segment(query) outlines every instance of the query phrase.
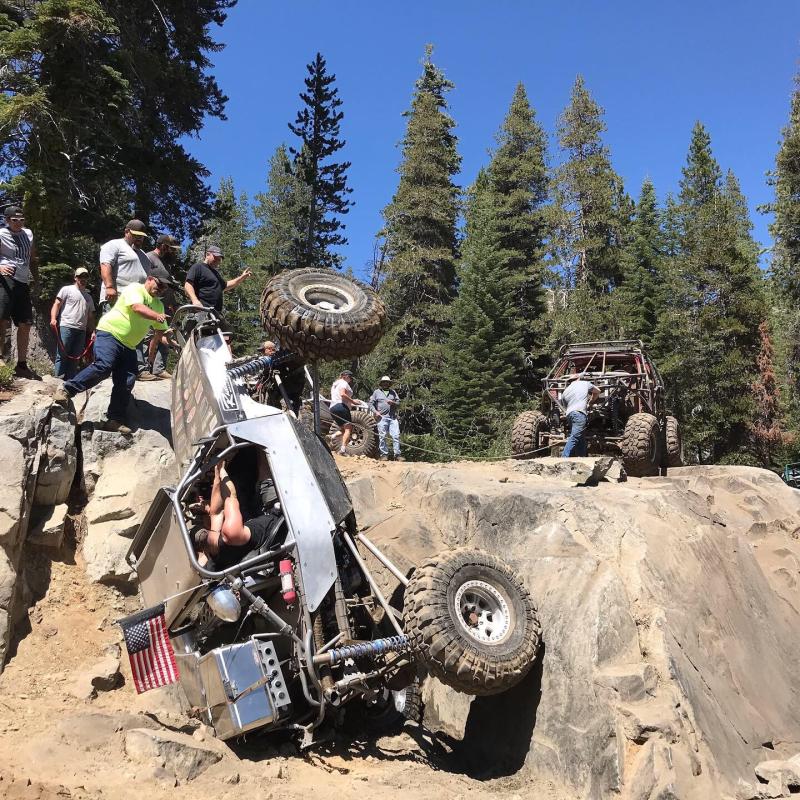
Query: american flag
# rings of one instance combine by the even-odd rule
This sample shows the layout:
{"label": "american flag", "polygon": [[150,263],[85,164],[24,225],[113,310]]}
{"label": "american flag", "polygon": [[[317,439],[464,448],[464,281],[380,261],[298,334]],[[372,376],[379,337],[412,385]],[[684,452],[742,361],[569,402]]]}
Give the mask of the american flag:
{"label": "american flag", "polygon": [[138,694],[148,690],[176,682],[179,676],[174,654],[167,630],[164,615],[165,607],[163,603],[157,606],[138,612],[119,621],[122,629],[131,666],[134,684]]}

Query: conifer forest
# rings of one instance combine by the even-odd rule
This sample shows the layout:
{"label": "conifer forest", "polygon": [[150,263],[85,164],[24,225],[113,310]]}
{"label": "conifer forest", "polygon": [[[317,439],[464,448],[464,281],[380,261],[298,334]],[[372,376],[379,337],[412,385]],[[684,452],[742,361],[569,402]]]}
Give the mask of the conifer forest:
{"label": "conifer forest", "polygon": [[99,245],[133,216],[143,220],[151,231],[172,233],[185,244],[179,273],[198,259],[209,241],[222,247],[229,278],[249,266],[255,275],[225,298],[236,340],[244,350],[259,344],[259,296],[266,280],[281,270],[312,266],[341,270],[372,284],[388,307],[391,324],[377,349],[355,363],[324,365],[326,379],[346,365],[356,373],[356,396],[368,396],[381,374],[391,374],[400,395],[403,437],[443,459],[508,455],[511,423],[518,412],[538,407],[542,380],[562,345],[570,342],[640,338],[664,377],[668,408],[681,421],[686,462],[760,465],[776,469],[800,458],[800,82],[786,100],[786,127],[775,131],[774,167],[764,178],[771,188],[771,247],[762,252],[737,175],[715,156],[714,143],[701,118],[685,134],[685,159],[674,166],[680,188],[672,194],[647,179],[639,186],[624,185],[608,145],[602,100],[578,73],[554,129],[545,129],[537,114],[535,95],[521,81],[512,92],[481,170],[464,180],[451,99],[458,91],[432,45],[421,53],[417,82],[408,86],[402,140],[385,158],[385,171],[396,176],[394,194],[382,214],[368,267],[345,263],[348,211],[359,199],[351,184],[347,144],[340,129],[349,104],[337,85],[335,64],[311,50],[305,74],[280,76],[298,90],[296,117],[282,121],[286,139],[268,158],[262,191],[247,197],[229,177],[210,187],[208,170],[181,143],[198,134],[206,118],[225,119],[226,98],[213,73],[213,55],[220,46],[211,31],[222,24],[236,0],[125,0],[0,0],[0,204],[20,203],[37,238],[39,262],[33,290],[44,315],[55,290],[79,264],[96,268]]}

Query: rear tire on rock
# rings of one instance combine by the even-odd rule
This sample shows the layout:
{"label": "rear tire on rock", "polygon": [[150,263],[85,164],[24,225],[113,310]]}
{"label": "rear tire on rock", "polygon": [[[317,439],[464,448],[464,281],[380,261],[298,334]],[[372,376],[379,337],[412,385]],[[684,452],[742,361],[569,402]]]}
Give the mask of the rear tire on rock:
{"label": "rear tire on rock", "polygon": [[682,454],[682,439],[678,420],[672,416],[666,416],[666,431],[667,467],[679,467],[683,465]]}
{"label": "rear tire on rock", "polygon": [[656,417],[648,413],[635,413],[627,421],[620,445],[625,469],[628,474],[635,477],[640,477],[658,474],[660,463],[660,434],[659,425]]}
{"label": "rear tire on rock", "polygon": [[307,360],[339,360],[367,354],[378,344],[387,324],[386,308],[380,298],[370,287],[329,270],[321,269],[299,269],[283,272],[273,277],[264,288],[261,299],[261,321],[266,332],[300,357]]}
{"label": "rear tire on rock", "polygon": [[463,548],[437,555],[415,570],[405,590],[404,615],[405,628],[429,672],[444,683],[464,693],[475,695],[490,695],[505,691],[521,681],[535,661],[540,641],[540,626],[530,595],[516,572],[499,558],[480,550]]}
{"label": "rear tire on rock", "polygon": [[378,458],[379,452],[379,445],[376,420],[370,412],[361,410],[350,410],[353,424],[350,438],[346,447],[347,454],[352,456],[359,455],[371,458]]}
{"label": "rear tire on rock", "polygon": [[511,437],[512,443],[512,457],[518,459],[528,459],[542,456],[545,452],[537,452],[541,447],[542,433],[550,430],[549,422],[544,414],[538,411],[525,411],[517,416],[513,424]]}

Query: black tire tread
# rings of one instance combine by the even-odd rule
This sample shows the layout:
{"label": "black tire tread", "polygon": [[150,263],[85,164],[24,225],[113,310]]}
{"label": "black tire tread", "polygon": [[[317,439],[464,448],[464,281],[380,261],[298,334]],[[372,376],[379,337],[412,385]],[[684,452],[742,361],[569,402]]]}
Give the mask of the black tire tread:
{"label": "black tire tread", "polygon": [[539,448],[539,432],[550,430],[546,416],[541,411],[525,411],[518,415],[514,421],[512,428],[511,440],[512,446],[512,457],[518,459],[526,459],[541,457],[545,453],[531,453]]}
{"label": "black tire tread", "polygon": [[[645,476],[655,474],[658,470],[659,462],[658,455],[658,420],[651,414],[642,412],[634,414],[628,418],[620,445],[624,466],[627,473],[632,476]],[[651,447],[652,436],[654,427],[656,447],[654,453]]]}
{"label": "black tire tread", "polygon": [[[515,571],[499,558],[483,551],[467,548],[461,548],[437,555],[414,570],[405,591],[404,616],[405,628],[430,673],[446,684],[464,693],[475,695],[490,695],[505,691],[520,681],[530,669],[538,651],[541,634],[539,622],[530,595]],[[488,566],[502,573],[518,592],[525,610],[525,620],[517,620],[517,624],[526,624],[526,629],[521,646],[512,657],[498,657],[478,651],[453,630],[447,607],[447,594],[449,583],[459,569],[471,565]]]}
{"label": "black tire tread", "polygon": [[347,455],[359,455],[377,459],[379,455],[379,444],[376,420],[370,412],[358,409],[352,409],[351,414],[354,432],[360,434],[361,439],[356,445],[351,438],[346,447]]}
{"label": "black tire tread", "polygon": [[[264,288],[260,305],[262,326],[269,335],[302,358],[313,361],[338,360],[353,358],[369,353],[378,343],[388,324],[386,309],[376,292],[367,285],[330,270],[318,269],[286,270],[273,277]],[[346,284],[358,299],[356,308],[344,314],[326,311],[302,302],[294,293],[292,283],[302,279],[322,281],[330,278],[331,283]]]}
{"label": "black tire tread", "polygon": [[666,416],[666,431],[667,467],[679,467],[683,465],[682,452],[682,444],[679,423],[677,419],[673,416]]}

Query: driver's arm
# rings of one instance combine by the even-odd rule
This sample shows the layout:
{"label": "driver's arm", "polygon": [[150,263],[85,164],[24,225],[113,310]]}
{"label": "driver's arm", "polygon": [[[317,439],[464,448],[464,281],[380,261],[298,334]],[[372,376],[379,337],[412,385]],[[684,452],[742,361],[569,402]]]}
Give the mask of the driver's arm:
{"label": "driver's arm", "polygon": [[589,392],[589,398],[587,406],[592,405],[600,396],[601,392],[599,388],[593,385]]}

